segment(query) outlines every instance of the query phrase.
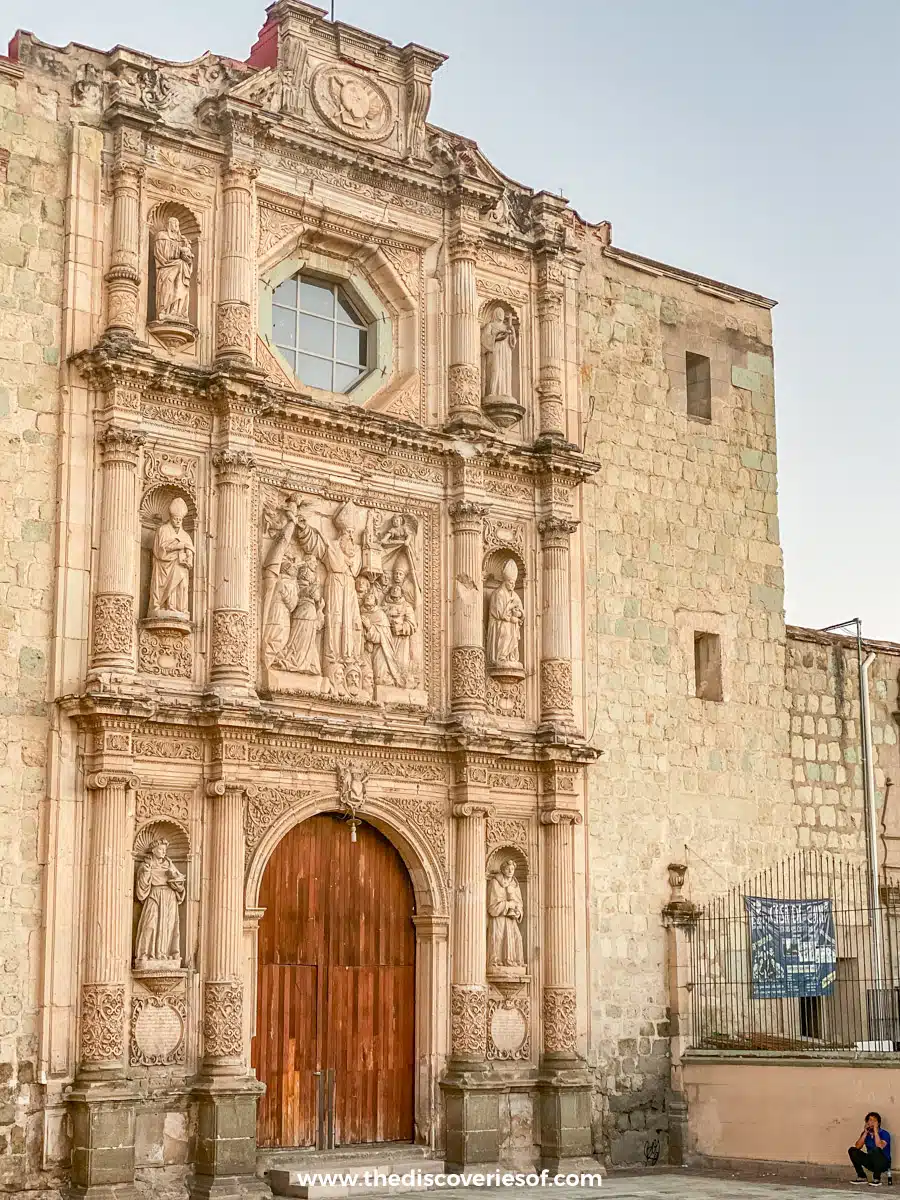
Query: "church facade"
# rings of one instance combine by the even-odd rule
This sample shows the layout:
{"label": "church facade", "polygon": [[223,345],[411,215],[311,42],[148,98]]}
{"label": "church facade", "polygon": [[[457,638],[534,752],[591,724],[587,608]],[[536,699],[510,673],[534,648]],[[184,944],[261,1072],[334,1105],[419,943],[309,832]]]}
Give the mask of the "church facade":
{"label": "church facade", "polygon": [[666,864],[695,849],[691,876],[701,893],[796,844],[781,565],[776,509],[770,300],[617,249],[608,224],[586,224],[563,198],[510,181],[466,138],[427,124],[433,75],[443,56],[414,44],[399,48],[296,0],[276,0],[246,63],[213,55],[175,65],[126,49],[55,48],[18,33],[0,67],[0,167],[5,173],[2,340],[9,439],[0,466],[9,482],[7,729],[3,1017],[0,1170],[6,1189],[84,1196],[267,1194],[261,1164],[279,1149],[416,1141],[449,1164],[665,1160],[669,1047],[660,909],[667,895]]}

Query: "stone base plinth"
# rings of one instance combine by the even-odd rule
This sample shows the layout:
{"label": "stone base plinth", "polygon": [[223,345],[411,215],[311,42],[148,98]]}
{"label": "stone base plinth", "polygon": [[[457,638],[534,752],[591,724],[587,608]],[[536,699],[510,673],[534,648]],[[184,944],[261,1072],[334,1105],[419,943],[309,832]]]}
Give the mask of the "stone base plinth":
{"label": "stone base plinth", "polygon": [[450,1072],[440,1085],[444,1096],[446,1149],[445,1154],[445,1171],[455,1171],[477,1164],[495,1165],[499,1162],[500,1144],[500,1090],[495,1081],[487,1079],[482,1072],[459,1070]]}
{"label": "stone base plinth", "polygon": [[591,1160],[594,1152],[591,1124],[591,1083],[585,1071],[579,1066],[558,1069],[544,1065],[538,1084],[538,1096],[540,1116],[540,1167],[555,1173],[578,1160]]}
{"label": "stone base plinth", "polygon": [[135,1109],[137,1097],[131,1086],[123,1082],[99,1082],[78,1084],[68,1095],[67,1102],[72,1124],[71,1176],[67,1196],[79,1200],[138,1200],[134,1184],[135,1156]]}
{"label": "stone base plinth", "polygon": [[246,1197],[268,1197],[272,1194],[267,1184],[256,1176],[256,1125],[258,1100],[265,1090],[264,1085],[251,1076],[199,1080],[191,1091],[198,1104],[198,1126],[194,1173],[190,1185],[190,1200],[242,1200]]}

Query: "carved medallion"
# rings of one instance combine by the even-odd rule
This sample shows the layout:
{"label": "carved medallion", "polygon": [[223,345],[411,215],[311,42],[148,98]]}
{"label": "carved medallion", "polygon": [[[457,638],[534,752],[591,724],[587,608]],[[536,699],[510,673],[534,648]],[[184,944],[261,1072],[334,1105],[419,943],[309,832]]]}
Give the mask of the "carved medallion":
{"label": "carved medallion", "polygon": [[150,996],[133,996],[130,1047],[130,1060],[133,1065],[155,1066],[183,1063],[185,1059],[185,1038],[186,1006],[183,997],[163,997]]}
{"label": "carved medallion", "polygon": [[357,139],[368,141],[380,141],[385,139],[393,129],[395,121],[393,107],[387,94],[381,86],[373,80],[357,72],[333,66],[323,66],[316,71],[311,81],[311,92],[315,108],[324,121],[335,129]]}

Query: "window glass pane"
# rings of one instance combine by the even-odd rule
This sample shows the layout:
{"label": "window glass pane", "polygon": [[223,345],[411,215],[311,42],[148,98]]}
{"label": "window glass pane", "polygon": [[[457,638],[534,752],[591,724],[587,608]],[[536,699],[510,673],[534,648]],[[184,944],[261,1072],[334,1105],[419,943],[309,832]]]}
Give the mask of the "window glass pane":
{"label": "window glass pane", "polygon": [[276,345],[293,347],[295,343],[295,334],[296,314],[294,310],[277,307],[273,306],[273,337]]}
{"label": "window glass pane", "polygon": [[356,311],[351,305],[345,294],[339,288],[337,296],[337,319],[342,322],[358,326],[364,324]]}
{"label": "window glass pane", "polygon": [[334,390],[340,392],[345,392],[349,390],[362,373],[358,368],[344,365],[337,363],[334,368],[335,372],[335,381]]}
{"label": "window glass pane", "polygon": [[303,382],[311,386],[328,390],[332,390],[332,361],[318,358],[300,353],[297,357],[296,373]]}
{"label": "window glass pane", "polygon": [[296,356],[293,349],[279,346],[278,349],[280,354],[286,361],[292,371],[296,371]]}
{"label": "window glass pane", "polygon": [[297,280],[293,278],[283,281],[275,290],[273,296],[273,303],[291,307],[296,307],[297,292]]}
{"label": "window glass pane", "polygon": [[333,354],[333,340],[334,324],[321,318],[307,315],[301,312],[299,316],[299,340],[298,344],[300,349],[332,358]]}
{"label": "window glass pane", "polygon": [[299,307],[303,310],[329,317],[333,317],[334,310],[333,305],[333,290],[331,286],[303,278],[299,284]]}
{"label": "window glass pane", "polygon": [[367,331],[338,325],[337,330],[337,359],[345,363],[350,363],[365,366],[367,362]]}

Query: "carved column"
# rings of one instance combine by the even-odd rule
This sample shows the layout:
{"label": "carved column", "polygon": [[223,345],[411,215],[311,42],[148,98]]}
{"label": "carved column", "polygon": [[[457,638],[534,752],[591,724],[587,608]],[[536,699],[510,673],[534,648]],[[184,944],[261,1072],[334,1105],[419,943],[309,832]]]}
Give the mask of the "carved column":
{"label": "carved column", "polygon": [[475,801],[454,805],[456,836],[455,880],[453,930],[453,964],[451,994],[451,1048],[454,1061],[462,1063],[483,1063],[486,1056],[486,1021],[487,999],[486,964],[486,884],[485,867],[486,855],[485,820],[489,805]]}
{"label": "carved column", "polygon": [[126,1064],[125,1001],[131,949],[132,861],[130,851],[129,791],[137,787],[138,780],[124,775],[98,773],[88,776],[86,782],[91,797],[87,881],[85,896],[85,954],[81,1001],[79,1078],[85,1080],[123,1078]]}
{"label": "carved column", "polygon": [[574,855],[572,826],[582,820],[578,812],[553,809],[541,813],[542,833],[542,857],[544,869],[544,945],[543,964],[544,980],[542,1004],[544,1058],[570,1060],[576,1056],[575,928],[574,917]]}
{"label": "carved column", "polygon": [[221,358],[250,360],[252,356],[251,344],[253,291],[251,272],[252,250],[252,213],[254,169],[245,164],[231,164],[222,174],[222,204],[219,270],[219,299],[217,307],[216,340],[216,357]]}
{"label": "carved column", "polygon": [[561,291],[549,287],[543,277],[539,284],[537,307],[539,334],[538,358],[539,362],[537,391],[539,400],[539,441],[566,442],[566,423],[562,395],[563,297]]}
{"label": "carved column", "polygon": [[91,662],[93,668],[112,668],[118,671],[134,672],[134,632],[137,613],[135,596],[137,532],[137,470],[143,434],[134,430],[109,427],[98,436],[102,456],[100,538],[96,590],[93,607]]}
{"label": "carved column", "polygon": [[449,292],[450,350],[448,374],[448,428],[457,430],[480,429],[487,425],[481,407],[480,339],[478,321],[478,304],[475,275],[477,239],[460,232],[451,243],[449,253]]}
{"label": "carved column", "polygon": [[215,1075],[242,1075],[246,1073],[243,1050],[243,990],[242,973],[244,841],[243,828],[243,787],[216,781],[208,785],[210,818],[207,970],[204,991],[203,1035],[204,1039],[203,1073]]}
{"label": "carved column", "polygon": [[255,463],[247,451],[223,450],[215,455],[213,461],[217,474],[217,505],[216,544],[212,628],[212,656],[211,679],[215,682],[247,687],[250,675],[250,564],[249,560],[251,479]]}
{"label": "carved column", "polygon": [[545,726],[571,725],[573,721],[573,705],[571,631],[570,538],[578,526],[578,522],[556,518],[548,518],[539,523],[542,559],[542,643],[540,673],[541,723]]}
{"label": "carved column", "polygon": [[137,163],[118,162],[112,172],[113,206],[113,223],[110,267],[106,275],[107,286],[107,329],[134,334],[137,323],[137,302],[141,276],[140,263],[140,183],[144,169]]}
{"label": "carved column", "polygon": [[451,705],[454,715],[485,710],[485,654],[483,640],[483,591],[482,568],[483,522],[488,507],[467,501],[452,504],[449,510],[453,529],[453,636],[451,654]]}

